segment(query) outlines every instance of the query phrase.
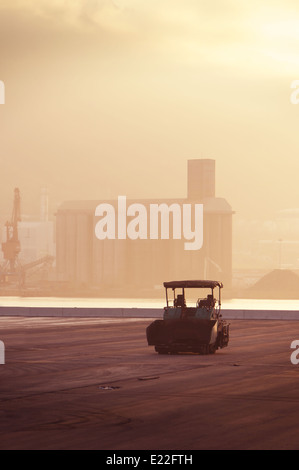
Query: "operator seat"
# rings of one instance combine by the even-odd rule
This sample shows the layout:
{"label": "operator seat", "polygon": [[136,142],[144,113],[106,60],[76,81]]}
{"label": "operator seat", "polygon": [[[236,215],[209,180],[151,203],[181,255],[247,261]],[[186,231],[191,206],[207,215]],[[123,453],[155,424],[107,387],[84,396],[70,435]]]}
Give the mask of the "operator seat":
{"label": "operator seat", "polygon": [[184,295],[181,294],[177,296],[177,299],[175,299],[175,307],[185,307],[186,305]]}

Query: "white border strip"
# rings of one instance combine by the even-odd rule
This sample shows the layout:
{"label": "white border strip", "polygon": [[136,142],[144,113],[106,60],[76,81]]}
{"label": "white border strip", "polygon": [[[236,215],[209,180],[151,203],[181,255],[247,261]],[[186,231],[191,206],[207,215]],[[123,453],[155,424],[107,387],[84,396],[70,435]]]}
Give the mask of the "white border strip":
{"label": "white border strip", "polygon": [[[107,318],[111,317],[118,318],[163,318],[163,309],[155,308],[81,308],[34,307],[0,307],[0,316],[44,317],[70,317],[89,318]],[[222,315],[224,319],[263,320],[299,320],[299,311],[281,310],[260,310],[222,309]]]}

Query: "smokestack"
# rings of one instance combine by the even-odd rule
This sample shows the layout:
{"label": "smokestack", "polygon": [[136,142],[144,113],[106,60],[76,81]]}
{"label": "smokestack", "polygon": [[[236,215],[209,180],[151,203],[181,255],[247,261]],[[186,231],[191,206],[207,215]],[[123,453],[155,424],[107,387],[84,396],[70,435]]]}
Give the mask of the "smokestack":
{"label": "smokestack", "polygon": [[188,160],[188,199],[191,199],[201,201],[206,198],[215,198],[215,160],[211,159],[198,159],[194,160]]}

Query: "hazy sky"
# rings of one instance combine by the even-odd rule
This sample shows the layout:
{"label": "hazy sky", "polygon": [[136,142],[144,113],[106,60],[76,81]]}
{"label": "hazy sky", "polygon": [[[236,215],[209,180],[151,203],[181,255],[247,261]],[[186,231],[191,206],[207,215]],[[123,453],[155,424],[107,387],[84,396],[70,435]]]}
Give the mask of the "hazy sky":
{"label": "hazy sky", "polygon": [[0,78],[6,85],[6,104],[0,106],[0,154],[1,168],[0,219],[10,212],[14,186],[20,186],[24,212],[33,213],[38,211],[41,186],[48,186],[53,213],[59,203],[69,199],[101,199],[126,195],[130,197],[178,197],[187,194],[186,181],[187,158],[216,158],[217,195],[227,198],[240,217],[267,216],[277,209],[299,207],[298,177],[299,173],[299,106],[290,104],[291,82],[299,77],[299,4],[292,0],[260,1],[136,0],[0,0]]}

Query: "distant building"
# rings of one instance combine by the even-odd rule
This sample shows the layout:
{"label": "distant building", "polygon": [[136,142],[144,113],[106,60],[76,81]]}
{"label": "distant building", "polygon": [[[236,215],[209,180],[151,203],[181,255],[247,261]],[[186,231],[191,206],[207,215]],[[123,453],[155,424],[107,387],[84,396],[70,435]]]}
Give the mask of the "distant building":
{"label": "distant building", "polygon": [[49,255],[51,256],[55,256],[55,244],[54,237],[55,233],[54,228],[54,223],[50,221],[46,222],[39,221],[35,222],[28,222],[19,222],[19,237],[21,245],[21,249],[20,258],[23,264],[35,261]]}
{"label": "distant building", "polygon": [[232,281],[232,208],[225,199],[215,197],[215,161],[208,159],[188,161],[188,196],[184,199],[169,199],[128,201],[128,204],[139,203],[147,207],[153,204],[203,204],[204,212],[204,238],[203,247],[197,251],[184,251],[184,240],[153,240],[149,239],[135,240],[98,240],[95,235],[97,219],[95,212],[98,205],[105,202],[114,206],[117,212],[117,201],[75,201],[63,203],[57,212],[56,255],[57,276],[59,281],[65,281],[74,285],[90,287],[104,291],[107,295],[126,290],[142,294],[162,286],[163,281],[186,279],[214,279],[223,281],[226,287],[230,290]]}
{"label": "distant building", "polygon": [[[46,188],[41,188],[40,209],[40,217],[37,221],[31,216],[21,214],[21,220],[18,224],[18,236],[20,243],[21,250],[19,255],[19,259],[22,265],[36,261],[47,256],[51,256],[55,257],[55,233],[54,222],[49,220],[49,215],[48,192]],[[0,236],[0,242],[5,242],[7,238],[6,233],[6,227],[4,226],[1,231]],[[0,261],[3,261],[3,254],[0,245]]]}
{"label": "distant building", "polygon": [[23,221],[19,223],[19,236],[21,244],[21,257],[23,262],[32,262],[47,256],[55,256],[55,235],[54,222],[49,220],[49,197],[47,188],[41,188],[40,205],[40,217],[38,221]]}

